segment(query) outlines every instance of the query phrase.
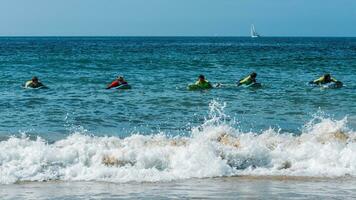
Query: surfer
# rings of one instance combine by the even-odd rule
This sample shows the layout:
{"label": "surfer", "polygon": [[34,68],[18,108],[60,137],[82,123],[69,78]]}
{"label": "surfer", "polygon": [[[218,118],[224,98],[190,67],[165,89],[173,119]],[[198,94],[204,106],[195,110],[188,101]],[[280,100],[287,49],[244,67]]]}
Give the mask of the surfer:
{"label": "surfer", "polygon": [[110,84],[108,85],[106,89],[109,89],[125,85],[129,85],[128,84],[124,79],[123,76],[118,76],[116,80],[115,80]]}
{"label": "surfer", "polygon": [[25,88],[41,88],[39,87],[44,88],[48,88],[42,84],[36,76],[33,77],[33,78],[25,83]]}
{"label": "surfer", "polygon": [[212,88],[212,86],[210,82],[206,80],[204,75],[200,75],[199,74],[198,79],[194,85],[198,86],[200,88],[204,89],[208,89]]}
{"label": "surfer", "polygon": [[332,77],[331,76],[328,72],[327,74],[325,74],[319,78],[313,81],[310,81],[309,84],[322,85],[330,83],[342,84],[343,83],[339,81]]}
{"label": "surfer", "polygon": [[256,82],[257,73],[253,72],[251,74],[243,79],[241,79],[237,82],[237,86],[244,85],[249,85],[253,83],[257,83]]}

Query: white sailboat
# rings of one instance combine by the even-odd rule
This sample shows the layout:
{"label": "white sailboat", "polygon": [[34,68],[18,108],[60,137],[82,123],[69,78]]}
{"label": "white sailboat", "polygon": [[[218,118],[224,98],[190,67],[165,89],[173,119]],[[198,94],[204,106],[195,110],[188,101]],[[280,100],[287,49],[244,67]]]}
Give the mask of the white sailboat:
{"label": "white sailboat", "polygon": [[251,30],[250,35],[251,33],[251,38],[257,38],[261,36],[255,31],[255,28],[253,24],[251,26]]}

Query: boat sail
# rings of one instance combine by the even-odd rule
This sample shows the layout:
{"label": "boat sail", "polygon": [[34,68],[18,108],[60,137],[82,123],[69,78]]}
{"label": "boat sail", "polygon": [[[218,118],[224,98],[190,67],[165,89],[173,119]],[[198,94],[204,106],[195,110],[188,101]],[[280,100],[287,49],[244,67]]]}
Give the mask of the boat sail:
{"label": "boat sail", "polygon": [[251,26],[251,32],[250,33],[252,38],[257,38],[261,36],[255,31],[255,28],[253,24]]}

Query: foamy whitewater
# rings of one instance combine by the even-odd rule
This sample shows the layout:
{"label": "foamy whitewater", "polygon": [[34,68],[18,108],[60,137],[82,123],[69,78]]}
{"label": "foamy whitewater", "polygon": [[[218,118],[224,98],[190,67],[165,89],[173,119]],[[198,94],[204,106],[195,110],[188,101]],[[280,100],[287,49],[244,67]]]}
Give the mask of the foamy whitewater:
{"label": "foamy whitewater", "polygon": [[225,121],[226,117],[223,110],[225,105],[213,100],[210,104],[210,114],[203,125],[191,129],[191,136],[187,137],[180,136],[170,137],[163,133],[159,133],[147,136],[136,134],[124,138],[91,136],[78,132],[74,133],[66,138],[50,144],[39,137],[33,141],[25,135],[21,137],[12,137],[0,143],[0,184],[7,184],[26,181],[47,181],[52,180],[75,181],[136,182],[147,182],[168,181],[193,178],[220,177],[226,177],[243,175],[264,176],[273,176],[277,175],[290,176],[333,177],[356,176],[356,133],[347,127],[347,118],[340,120],[335,120],[328,118],[316,117],[303,127],[301,133],[282,133],[278,130],[270,129],[266,130],[261,133],[247,132],[242,132]]}

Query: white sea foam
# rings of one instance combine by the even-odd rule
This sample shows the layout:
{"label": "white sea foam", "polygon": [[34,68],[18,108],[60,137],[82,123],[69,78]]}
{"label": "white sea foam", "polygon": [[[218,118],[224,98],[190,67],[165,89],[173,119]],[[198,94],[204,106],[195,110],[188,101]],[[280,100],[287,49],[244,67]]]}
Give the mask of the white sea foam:
{"label": "white sea foam", "polygon": [[223,106],[216,102],[212,102],[210,107],[212,111],[210,116],[203,125],[193,129],[190,137],[180,137],[172,138],[162,134],[145,136],[137,134],[121,139],[117,137],[97,137],[75,133],[62,140],[49,144],[42,139],[32,140],[25,136],[19,138],[13,137],[5,141],[0,142],[0,183],[6,184],[24,181],[62,180],[69,181],[83,180],[88,181],[94,180],[99,181],[122,182],[136,181],[140,182],[165,181],[192,178],[244,175],[275,175],[329,177],[350,176],[356,177],[356,133],[348,129],[346,118],[338,121],[327,118],[315,118],[303,128],[302,133],[295,134],[289,133],[280,133],[274,129],[269,129],[259,134],[250,132],[245,134],[224,122]]}

